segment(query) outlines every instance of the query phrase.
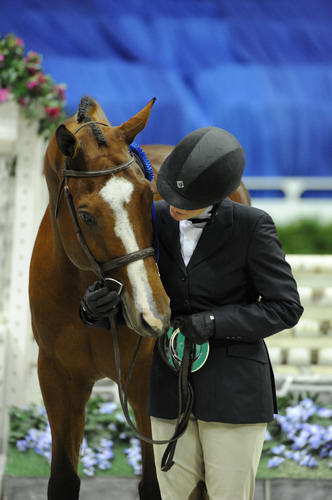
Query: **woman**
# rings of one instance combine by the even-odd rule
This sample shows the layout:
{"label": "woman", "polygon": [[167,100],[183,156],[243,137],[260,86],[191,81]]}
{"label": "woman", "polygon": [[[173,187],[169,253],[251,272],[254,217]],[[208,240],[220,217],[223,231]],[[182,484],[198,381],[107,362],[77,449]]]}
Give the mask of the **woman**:
{"label": "woman", "polygon": [[[213,126],[193,131],[181,141],[163,163],[157,179],[158,191],[165,200],[156,204],[159,245],[159,268],[162,281],[170,300],[173,324],[180,326],[181,333],[194,344],[200,345],[209,342],[210,351],[205,364],[189,376],[194,394],[194,402],[188,427],[179,440],[174,457],[174,465],[166,472],[159,467],[166,446],[155,445],[154,450],[159,484],[163,500],[186,500],[193,497],[204,480],[209,500],[253,500],[255,477],[262,449],[267,424],[277,411],[273,372],[266,347],[263,339],[296,324],[303,311],[290,267],[285,260],[271,217],[261,210],[230,201],[227,196],[239,186],[244,166],[244,153],[238,140],[225,130]],[[178,378],[157,349],[154,354],[151,376],[150,412],[153,438],[157,440],[168,439],[173,433],[178,415]],[[104,289],[95,291],[92,287],[84,296],[82,317],[92,323],[106,316],[119,299]]]}

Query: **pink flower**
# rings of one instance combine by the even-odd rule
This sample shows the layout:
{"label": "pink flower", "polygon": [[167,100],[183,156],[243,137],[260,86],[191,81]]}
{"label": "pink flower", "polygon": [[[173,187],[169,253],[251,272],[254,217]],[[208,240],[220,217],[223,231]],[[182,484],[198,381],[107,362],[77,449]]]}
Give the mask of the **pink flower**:
{"label": "pink flower", "polygon": [[2,55],[0,52],[0,62],[3,61],[4,61],[5,57],[3,53]]}
{"label": "pink flower", "polygon": [[30,89],[32,89],[38,86],[39,84],[40,83],[36,80],[32,80],[28,82],[27,82],[26,86]]}
{"label": "pink flower", "polygon": [[8,88],[0,88],[0,103],[6,102],[9,98],[9,96],[10,92]]}
{"label": "pink flower", "polygon": [[61,111],[60,107],[50,106],[46,106],[45,109],[46,112],[49,116],[50,117],[55,119],[56,118],[60,115]]}
{"label": "pink flower", "polygon": [[28,103],[28,99],[25,97],[20,97],[18,101],[21,106],[26,106]]}
{"label": "pink flower", "polygon": [[38,82],[40,84],[45,82],[46,80],[46,78],[44,74],[40,72],[37,76]]}
{"label": "pink flower", "polygon": [[22,47],[24,46],[24,43],[22,39],[17,37],[15,41],[16,45]]}
{"label": "pink flower", "polygon": [[58,84],[60,85],[55,85],[55,90],[58,96],[61,100],[64,100],[65,98],[65,94],[66,86],[62,84]]}
{"label": "pink flower", "polygon": [[33,51],[29,51],[26,57],[25,56],[25,61],[29,61],[33,60],[35,62],[39,62],[40,60],[40,56],[37,52]]}
{"label": "pink flower", "polygon": [[31,74],[36,74],[40,69],[40,65],[38,64],[37,64],[32,63],[28,64],[26,68],[27,68],[27,71]]}

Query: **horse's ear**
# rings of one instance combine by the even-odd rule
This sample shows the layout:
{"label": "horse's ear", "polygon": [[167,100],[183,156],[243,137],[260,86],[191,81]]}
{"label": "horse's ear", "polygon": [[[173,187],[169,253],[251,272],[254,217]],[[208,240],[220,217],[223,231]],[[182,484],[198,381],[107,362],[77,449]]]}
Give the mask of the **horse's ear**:
{"label": "horse's ear", "polygon": [[147,122],[150,115],[151,109],[153,105],[157,98],[152,98],[144,108],[131,118],[127,121],[120,125],[119,128],[123,134],[127,143],[127,144],[131,144],[137,134],[143,130]]}
{"label": "horse's ear", "polygon": [[62,124],[57,128],[56,133],[56,138],[57,144],[61,152],[67,157],[73,158],[78,154],[79,144],[77,138]]}

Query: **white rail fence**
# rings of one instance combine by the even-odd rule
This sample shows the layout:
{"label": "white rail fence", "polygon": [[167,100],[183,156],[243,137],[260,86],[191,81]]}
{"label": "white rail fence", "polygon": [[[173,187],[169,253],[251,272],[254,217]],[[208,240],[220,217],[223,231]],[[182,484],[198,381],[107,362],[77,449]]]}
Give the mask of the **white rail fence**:
{"label": "white rail fence", "polygon": [[[299,218],[313,218],[324,222],[332,220],[332,175],[328,177],[244,177],[244,182],[247,188],[260,192],[268,190],[280,190],[284,198],[255,198],[253,195],[252,204],[268,212],[277,224],[284,224]],[[318,198],[300,198],[307,191],[311,191],[317,194],[328,191],[331,196]]]}
{"label": "white rail fence", "polygon": [[[7,444],[8,428],[7,416],[10,405],[21,405],[41,401],[36,372],[37,349],[32,336],[27,293],[30,256],[38,226],[47,203],[47,192],[42,173],[42,162],[45,145],[37,134],[36,125],[29,123],[20,116],[14,103],[0,104],[0,320],[0,475]],[[299,326],[267,340],[277,375],[278,389],[281,395],[290,390],[325,390],[332,380],[332,256],[288,256],[298,282],[302,299],[306,306],[306,312]],[[297,207],[297,213],[302,213],[303,201],[294,196],[295,191],[299,194],[301,190],[292,187],[292,194],[283,199],[273,201],[273,208],[270,212],[277,223],[283,222],[284,212],[289,216],[289,203]],[[101,381],[96,387],[96,391],[115,395],[114,385]],[[332,219],[332,201],[324,201],[324,214],[329,213]],[[317,200],[318,205],[314,205],[311,214],[321,216],[321,200]],[[266,200],[254,199],[252,204],[268,209]],[[305,179],[307,189],[313,189],[313,181]],[[332,178],[323,181],[325,189],[332,184]],[[251,188],[256,187],[252,179],[246,184]]]}

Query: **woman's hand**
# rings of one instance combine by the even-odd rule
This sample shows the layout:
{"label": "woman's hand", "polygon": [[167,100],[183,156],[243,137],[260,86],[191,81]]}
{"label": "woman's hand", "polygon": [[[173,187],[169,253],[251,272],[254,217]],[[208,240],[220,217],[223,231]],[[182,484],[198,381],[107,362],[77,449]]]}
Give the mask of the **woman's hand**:
{"label": "woman's hand", "polygon": [[117,292],[110,290],[102,281],[97,281],[88,287],[81,301],[81,306],[84,312],[86,312],[89,317],[89,319],[96,320],[107,317],[116,313],[121,299]]}
{"label": "woman's hand", "polygon": [[173,328],[179,328],[181,333],[187,338],[196,344],[202,344],[206,342],[210,339],[214,337],[215,333],[215,328],[214,317],[212,313],[208,312],[202,312],[191,315],[176,317],[173,323]]}

